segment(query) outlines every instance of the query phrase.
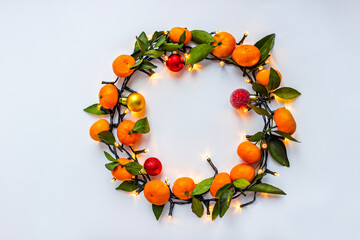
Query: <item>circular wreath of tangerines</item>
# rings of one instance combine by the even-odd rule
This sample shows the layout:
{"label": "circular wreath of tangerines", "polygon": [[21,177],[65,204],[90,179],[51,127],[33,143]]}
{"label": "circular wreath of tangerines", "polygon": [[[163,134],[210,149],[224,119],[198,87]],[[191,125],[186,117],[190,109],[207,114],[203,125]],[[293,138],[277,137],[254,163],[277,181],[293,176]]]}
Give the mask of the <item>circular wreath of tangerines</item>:
{"label": "circular wreath of tangerines", "polygon": [[[301,94],[293,88],[285,87],[279,88],[281,80],[281,73],[273,68],[263,69],[268,63],[269,54],[273,47],[276,34],[271,34],[261,39],[253,45],[243,43],[248,34],[246,32],[238,43],[231,34],[224,32],[208,32],[201,30],[190,31],[185,28],[175,27],[169,31],[157,31],[149,38],[143,31],[136,39],[134,51],[131,55],[121,55],[114,60],[112,67],[117,77],[114,82],[104,82],[99,94],[99,103],[90,106],[83,110],[98,115],[109,115],[109,122],[105,119],[98,120],[90,127],[90,135],[92,139],[106,144],[112,154],[105,152],[105,156],[110,162],[104,165],[111,171],[114,180],[122,181],[116,189],[137,194],[144,192],[145,197],[151,204],[155,216],[158,220],[167,201],[170,205],[169,216],[172,216],[174,205],[191,204],[191,209],[198,217],[202,217],[205,209],[207,213],[213,220],[218,216],[223,217],[230,205],[232,199],[253,193],[253,199],[249,202],[242,204],[238,207],[243,207],[255,202],[257,192],[286,195],[282,190],[269,184],[261,182],[266,174],[279,175],[268,169],[267,164],[269,154],[279,164],[289,167],[289,163],[286,151],[285,140],[298,141],[291,136],[296,130],[296,122],[288,109],[282,107],[273,112],[268,105],[276,98],[293,99]],[[169,181],[166,177],[164,182],[159,180],[152,180],[151,176],[158,175],[162,169],[161,162],[155,157],[148,158],[142,165],[138,160],[138,155],[148,152],[148,149],[137,150],[132,147],[142,136],[150,131],[148,120],[144,118],[137,121],[124,120],[128,111],[139,112],[145,108],[145,99],[141,94],[128,87],[131,77],[137,72],[143,73],[152,78],[158,77],[153,69],[158,68],[151,61],[159,61],[165,64],[170,71],[177,72],[183,69],[186,64],[189,71],[197,70],[199,61],[206,60],[219,62],[220,66],[229,65],[234,66],[242,71],[246,83],[252,84],[253,94],[244,89],[237,89],[230,95],[230,102],[234,108],[241,109],[246,112],[252,110],[263,118],[264,126],[262,130],[252,135],[246,135],[246,140],[238,146],[237,153],[244,162],[233,167],[229,174],[225,172],[219,173],[209,156],[205,158],[215,172],[214,176],[201,181],[197,184],[189,177],[181,177],[176,180],[171,189]],[[205,196],[209,191],[212,196],[210,198]],[[113,134],[115,128],[118,142]],[[125,155],[120,158],[119,154]]]}

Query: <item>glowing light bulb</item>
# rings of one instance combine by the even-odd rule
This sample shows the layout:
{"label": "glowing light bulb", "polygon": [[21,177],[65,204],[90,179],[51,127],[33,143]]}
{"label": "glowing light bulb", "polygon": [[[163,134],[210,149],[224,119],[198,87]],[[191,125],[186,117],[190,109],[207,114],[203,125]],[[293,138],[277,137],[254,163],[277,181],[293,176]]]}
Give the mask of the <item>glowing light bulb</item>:
{"label": "glowing light bulb", "polygon": [[170,213],[168,216],[169,219],[172,219],[172,215]]}
{"label": "glowing light bulb", "polygon": [[210,155],[205,155],[204,159],[205,157],[205,160],[210,159]]}
{"label": "glowing light bulb", "polygon": [[263,70],[263,66],[261,66],[259,67],[258,68],[259,71]]}
{"label": "glowing light bulb", "polygon": [[263,172],[263,169],[261,168],[259,169],[258,169],[257,173],[260,174],[264,173]]}
{"label": "glowing light bulb", "polygon": [[248,109],[246,108],[244,109],[243,110],[244,113],[248,112]]}
{"label": "glowing light bulb", "polygon": [[168,60],[168,56],[166,54],[164,57],[165,62],[166,61]]}
{"label": "glowing light bulb", "polygon": [[220,33],[219,29],[218,31],[217,29],[215,32],[216,35]]}
{"label": "glowing light bulb", "polygon": [[248,36],[248,32],[245,32],[244,35],[246,38]]}
{"label": "glowing light bulb", "polygon": [[248,139],[246,138],[246,134],[242,134],[242,137],[240,137],[244,140]]}
{"label": "glowing light bulb", "polygon": [[114,143],[115,147],[117,147],[117,148],[121,145],[117,142]]}
{"label": "glowing light bulb", "polygon": [[224,66],[225,64],[225,62],[224,61],[220,61],[219,64],[220,66]]}
{"label": "glowing light bulb", "polygon": [[188,53],[184,53],[185,60],[186,59],[190,58],[189,57],[189,54]]}
{"label": "glowing light bulb", "polygon": [[271,61],[267,60],[266,59],[265,64],[267,64]]}
{"label": "glowing light bulb", "polygon": [[188,70],[190,73],[193,69],[194,68],[190,65],[188,68]]}
{"label": "glowing light bulb", "polygon": [[198,64],[194,64],[193,66],[193,70],[199,70],[200,69],[200,65]]}
{"label": "glowing light bulb", "polygon": [[111,182],[115,182],[116,180],[116,178],[112,178],[111,181]]}
{"label": "glowing light bulb", "polygon": [[124,114],[127,114],[129,111],[129,109],[125,109]]}
{"label": "glowing light bulb", "polygon": [[251,80],[250,79],[246,79],[245,82],[247,83],[251,83]]}
{"label": "glowing light bulb", "polygon": [[273,175],[277,177],[279,176],[279,173],[275,172],[274,173]]}
{"label": "glowing light bulb", "polygon": [[136,158],[136,154],[134,153],[133,152],[131,156],[134,160]]}
{"label": "glowing light bulb", "polygon": [[285,138],[284,141],[285,144],[287,144],[291,141],[287,138]]}
{"label": "glowing light bulb", "polygon": [[168,33],[168,31],[164,31],[164,35],[167,35]]}
{"label": "glowing light bulb", "polygon": [[166,176],[165,178],[165,182],[168,187],[170,184],[170,182]]}
{"label": "glowing light bulb", "polygon": [[134,192],[133,190],[133,197],[136,198],[138,197],[139,193],[136,189]]}
{"label": "glowing light bulb", "polygon": [[157,73],[153,73],[150,75],[150,79],[153,80],[158,79],[158,74]]}
{"label": "glowing light bulb", "polygon": [[144,153],[150,152],[149,151],[149,149],[144,149]]}
{"label": "glowing light bulb", "polygon": [[268,147],[267,143],[262,143],[261,147],[264,149],[266,149]]}

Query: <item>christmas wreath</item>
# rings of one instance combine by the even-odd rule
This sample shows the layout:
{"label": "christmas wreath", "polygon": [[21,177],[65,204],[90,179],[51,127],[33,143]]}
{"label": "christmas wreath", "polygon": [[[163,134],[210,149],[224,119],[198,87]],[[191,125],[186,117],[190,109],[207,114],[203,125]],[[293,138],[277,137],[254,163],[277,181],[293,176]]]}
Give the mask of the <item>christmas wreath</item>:
{"label": "christmas wreath", "polygon": [[[268,156],[280,164],[289,167],[289,162],[284,142],[289,141],[299,142],[292,136],[296,129],[296,123],[288,108],[279,108],[274,111],[269,106],[271,102],[278,98],[287,100],[297,98],[301,93],[290,87],[279,87],[281,82],[281,73],[273,68],[264,69],[269,63],[270,52],[274,46],[275,34],[267,35],[253,45],[243,43],[248,34],[246,32],[238,43],[230,33],[216,31],[211,33],[201,30],[190,31],[185,28],[175,27],[168,31],[157,31],[149,38],[143,31],[136,39],[134,50],[131,55],[122,55],[116,58],[112,64],[113,70],[117,78],[112,82],[105,82],[99,93],[99,102],[84,109],[86,112],[98,115],[108,115],[110,120],[102,119],[95,122],[90,128],[90,137],[107,145],[111,153],[105,151],[105,158],[110,161],[104,165],[113,175],[112,181],[122,181],[116,189],[128,192],[132,192],[136,195],[143,192],[146,199],[151,203],[155,218],[159,219],[165,204],[170,203],[169,217],[171,217],[175,205],[191,204],[192,211],[199,217],[203,216],[204,210],[214,220],[218,216],[223,217],[229,208],[232,199],[253,194],[253,199],[238,206],[243,207],[255,202],[257,193],[279,194],[286,195],[281,189],[263,182],[264,177],[268,174],[278,176],[278,173],[271,171],[267,166]],[[177,72],[181,70],[186,66],[189,71],[193,71],[199,68],[198,63],[204,60],[217,61],[221,66],[228,65],[234,66],[242,71],[246,83],[252,84],[253,94],[244,89],[237,89],[230,95],[230,102],[232,106],[245,112],[252,110],[262,117],[264,124],[262,129],[254,134],[245,136],[245,140],[237,147],[237,153],[244,162],[233,167],[229,173],[225,172],[219,172],[208,155],[206,159],[214,171],[214,175],[196,184],[190,177],[180,177],[170,186],[170,182],[166,177],[164,181],[150,179],[160,173],[162,169],[162,164],[156,157],[149,157],[142,165],[138,160],[139,154],[147,153],[149,149],[134,149],[134,145],[141,139],[142,134],[147,134],[150,130],[148,119],[144,118],[137,121],[125,120],[126,115],[129,111],[136,112],[142,111],[145,107],[145,100],[143,96],[128,86],[132,76],[137,72],[144,73],[152,79],[158,77],[154,71],[157,67],[153,62],[158,61],[164,64],[170,71]],[[118,141],[114,137],[115,128]],[[208,191],[212,197],[207,197]]]}

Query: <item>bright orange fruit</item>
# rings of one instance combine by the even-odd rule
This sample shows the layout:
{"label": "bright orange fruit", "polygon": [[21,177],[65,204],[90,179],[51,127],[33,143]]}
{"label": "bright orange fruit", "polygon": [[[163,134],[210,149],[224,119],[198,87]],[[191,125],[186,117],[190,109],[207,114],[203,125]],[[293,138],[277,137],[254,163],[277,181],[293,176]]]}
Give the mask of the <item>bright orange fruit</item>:
{"label": "bright orange fruit", "polygon": [[128,55],[121,55],[115,59],[112,64],[113,70],[116,76],[123,78],[128,76],[132,74],[133,73],[135,69],[130,69],[136,62],[134,58],[132,56]]}
{"label": "bright orange fruit", "polygon": [[261,54],[258,48],[252,45],[240,45],[236,47],[232,54],[232,59],[239,65],[245,67],[250,67],[255,65],[259,62],[261,55]]}
{"label": "bright orange fruit", "polygon": [[186,177],[180,177],[175,181],[173,185],[172,190],[175,196],[181,199],[187,200],[187,199],[191,198],[184,193],[188,191],[188,195],[191,195],[193,190],[194,189],[196,185],[192,178]]}
{"label": "bright orange fruit", "polygon": [[250,182],[255,178],[255,171],[253,167],[247,164],[239,164],[235,166],[234,166],[231,171],[230,174],[231,180],[234,181],[240,178],[244,178],[246,180]]}
{"label": "bright orange fruit", "polygon": [[182,35],[184,31],[186,32],[185,35],[185,41],[182,43],[186,44],[190,42],[192,38],[192,35],[190,31],[184,28],[179,27],[175,27],[170,30],[169,37],[172,42],[179,43],[181,35]]}
{"label": "bright orange fruit", "polygon": [[274,116],[274,120],[276,124],[279,131],[287,133],[291,135],[296,131],[296,123],[291,113],[288,109],[284,108],[279,108],[275,111]]}
{"label": "bright orange fruit", "polygon": [[[257,82],[261,84],[266,87],[268,86],[270,73],[270,69],[266,69],[259,71],[256,76],[256,78]],[[279,71],[277,70],[275,70],[278,74],[280,78],[280,81],[282,77]]]}
{"label": "bright orange fruit", "polygon": [[169,200],[170,196],[170,190],[167,185],[163,182],[159,180],[153,180],[146,183],[144,189],[144,195],[147,200],[151,203],[155,205],[159,205],[159,206],[163,205]]}
{"label": "bright orange fruit", "polygon": [[134,175],[130,174],[126,169],[127,168],[120,166],[123,165],[123,166],[125,165],[130,162],[131,162],[131,160],[123,158],[119,158],[118,161],[121,165],[116,166],[112,172],[113,177],[120,181],[127,181],[131,180]]}
{"label": "bright orange fruit", "polygon": [[240,143],[237,149],[237,153],[239,157],[247,163],[252,164],[256,163],[261,159],[262,155],[260,148],[258,147],[254,144],[248,141],[247,141]]}
{"label": "bright orange fruit", "polygon": [[105,119],[101,119],[97,121],[96,121],[90,128],[89,132],[92,139],[96,141],[100,141],[99,137],[98,136],[99,133],[105,131],[109,131],[110,127],[110,126],[107,120]]}
{"label": "bright orange fruit", "polygon": [[136,132],[132,132],[132,130],[135,124],[135,122],[130,120],[123,120],[119,125],[117,129],[117,134],[119,141],[125,145],[130,146],[131,146],[137,143],[141,137],[141,133]]}
{"label": "bright orange fruit", "polygon": [[117,105],[119,98],[119,94],[117,88],[112,84],[107,84],[101,88],[99,94],[99,101],[101,106],[106,109],[111,109]]}
{"label": "bright orange fruit", "polygon": [[215,197],[216,193],[220,188],[226,184],[230,183],[232,182],[229,174],[225,172],[221,172],[216,175],[212,183],[210,190],[211,195],[214,197]]}
{"label": "bright orange fruit", "polygon": [[225,32],[219,32],[221,33],[215,35],[214,38],[217,42],[213,42],[212,45],[217,45],[212,51],[212,52],[216,57],[221,58],[229,57],[234,50],[236,46],[236,41],[234,37],[229,33]]}

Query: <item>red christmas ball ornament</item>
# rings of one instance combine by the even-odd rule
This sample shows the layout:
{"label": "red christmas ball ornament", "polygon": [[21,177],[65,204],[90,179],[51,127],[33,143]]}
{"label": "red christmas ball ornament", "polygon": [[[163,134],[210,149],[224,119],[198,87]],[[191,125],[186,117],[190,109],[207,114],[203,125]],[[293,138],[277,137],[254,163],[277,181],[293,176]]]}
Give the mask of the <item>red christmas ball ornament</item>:
{"label": "red christmas ball ornament", "polygon": [[243,109],[247,107],[247,103],[248,105],[250,102],[250,94],[247,90],[243,89],[235,89],[237,90],[233,91],[230,97],[230,101],[232,106],[237,109]]}
{"label": "red christmas ball ornament", "polygon": [[160,161],[157,158],[153,157],[149,157],[144,163],[144,167],[147,173],[151,176],[155,176],[159,174],[161,174],[160,173],[162,169],[162,165]]}
{"label": "red christmas ball ornament", "polygon": [[183,68],[185,64],[184,60],[182,56],[178,54],[173,54],[169,56],[167,62],[166,60],[166,65],[169,70],[174,72],[178,72],[179,71]]}

